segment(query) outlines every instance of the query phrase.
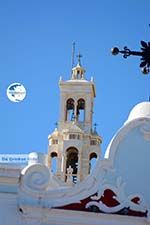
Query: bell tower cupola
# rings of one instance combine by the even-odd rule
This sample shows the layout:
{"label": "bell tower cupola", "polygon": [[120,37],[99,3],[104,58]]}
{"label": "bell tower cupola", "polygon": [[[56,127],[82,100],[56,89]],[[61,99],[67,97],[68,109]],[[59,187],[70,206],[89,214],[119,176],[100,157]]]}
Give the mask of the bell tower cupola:
{"label": "bell tower cupola", "polygon": [[95,86],[93,79],[89,80],[85,79],[85,70],[81,64],[81,53],[76,57],[78,57],[78,61],[75,67],[72,68],[71,78],[65,81],[61,78],[59,82],[60,94],[60,114],[57,127],[53,133],[48,137],[49,141],[48,164],[52,169],[53,161],[55,160],[56,169],[55,170],[55,175],[64,182],[69,185],[82,181],[91,171],[92,162],[93,158],[97,159],[101,155],[101,150],[100,146],[102,139],[98,134],[93,127],[93,117],[94,99],[96,95]]}
{"label": "bell tower cupola", "polygon": [[77,67],[72,68],[72,78],[70,78],[74,80],[79,79],[84,79],[84,75],[85,71],[83,67],[81,65],[81,59],[82,55],[80,53],[76,56],[78,57],[78,62],[76,66]]}

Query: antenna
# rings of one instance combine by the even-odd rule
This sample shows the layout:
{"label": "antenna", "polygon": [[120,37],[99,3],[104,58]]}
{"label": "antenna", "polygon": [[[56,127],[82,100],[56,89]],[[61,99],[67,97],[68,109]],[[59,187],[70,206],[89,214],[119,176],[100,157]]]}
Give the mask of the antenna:
{"label": "antenna", "polygon": [[73,42],[72,47],[72,69],[74,65],[74,61],[75,51],[75,42]]}

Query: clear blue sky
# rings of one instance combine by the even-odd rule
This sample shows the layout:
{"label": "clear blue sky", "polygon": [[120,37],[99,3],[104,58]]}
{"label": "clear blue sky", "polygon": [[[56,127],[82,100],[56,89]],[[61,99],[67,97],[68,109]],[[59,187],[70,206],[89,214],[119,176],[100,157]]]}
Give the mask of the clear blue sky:
{"label": "clear blue sky", "polygon": [[[103,138],[103,152],[114,134],[123,124],[133,106],[139,102],[148,100],[148,96],[150,93],[150,76],[143,76],[139,68],[139,58],[131,57],[125,60],[120,56],[113,57],[110,52],[111,47],[116,46],[123,48],[126,44],[129,48],[137,50],[140,48],[140,40],[150,41],[150,0],[139,1],[135,0],[100,0],[78,0],[74,1],[68,0],[42,0],[28,0],[24,1],[16,0],[4,0],[0,2],[0,138],[0,153],[26,153],[34,151],[47,152],[48,141],[47,136],[52,132],[55,127],[54,123],[59,119],[59,90],[58,85],[59,77],[63,75],[63,79],[69,79],[71,66],[71,54],[72,42],[76,41],[76,53],[81,52],[83,56],[82,63],[86,70],[86,78],[89,79],[93,75],[96,85],[96,96],[94,112],[94,122],[98,123],[98,132]],[[20,82],[27,88],[27,97],[22,103],[13,103],[8,100],[6,96],[6,89],[12,82]]]}

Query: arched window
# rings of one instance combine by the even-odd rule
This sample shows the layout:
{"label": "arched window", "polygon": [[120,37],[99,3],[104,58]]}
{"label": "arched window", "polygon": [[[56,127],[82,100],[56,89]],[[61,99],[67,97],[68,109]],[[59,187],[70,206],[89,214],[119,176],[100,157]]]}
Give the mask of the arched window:
{"label": "arched window", "polygon": [[51,171],[54,173],[56,173],[57,169],[57,156],[58,156],[56,152],[52,152],[50,156],[51,158]]}
{"label": "arched window", "polygon": [[94,152],[92,152],[89,156],[89,175],[91,173],[96,164],[97,158],[97,154]]}
{"label": "arched window", "polygon": [[77,103],[77,117],[78,121],[83,122],[85,119],[85,100],[83,99],[79,99]]}
{"label": "arched window", "polygon": [[69,168],[69,166],[73,169],[72,176],[73,178],[73,182],[76,183],[77,181],[78,164],[78,150],[76,148],[72,147],[71,146],[68,150],[67,148],[66,155],[67,156],[66,163],[66,175],[67,173],[67,168]]}
{"label": "arched window", "polygon": [[78,134],[69,134],[69,139],[76,139],[80,140],[80,135]]}
{"label": "arched window", "polygon": [[74,119],[74,100],[71,98],[67,100],[66,105],[66,121],[73,121]]}
{"label": "arched window", "polygon": [[91,141],[90,139],[90,145],[97,145],[97,140],[96,139],[92,139]]}
{"label": "arched window", "polygon": [[52,142],[51,142],[54,146],[54,144],[58,144],[58,139],[52,139]]}

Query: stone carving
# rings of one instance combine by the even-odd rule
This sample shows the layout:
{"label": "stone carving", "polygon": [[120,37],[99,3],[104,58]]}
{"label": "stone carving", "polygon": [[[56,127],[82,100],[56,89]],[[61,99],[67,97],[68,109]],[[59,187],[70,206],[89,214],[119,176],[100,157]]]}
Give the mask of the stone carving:
{"label": "stone carving", "polygon": [[22,177],[21,175],[22,180],[21,178],[21,182],[24,187],[31,189],[34,191],[40,191],[45,190],[48,186],[50,179],[50,173],[47,167],[39,163],[37,164],[30,165],[24,168],[21,173]]}
{"label": "stone carving", "polygon": [[126,196],[124,189],[125,187],[125,183],[121,181],[123,180],[119,177],[116,182],[116,186],[111,185],[106,183],[102,183],[95,194],[81,200],[80,203],[74,203],[60,207],[59,208],[61,209],[85,211],[99,212],[108,213],[113,213],[123,215],[136,216],[141,217],[145,217],[149,218],[148,214],[149,210],[149,208],[145,201],[144,201],[143,197],[137,194]]}

